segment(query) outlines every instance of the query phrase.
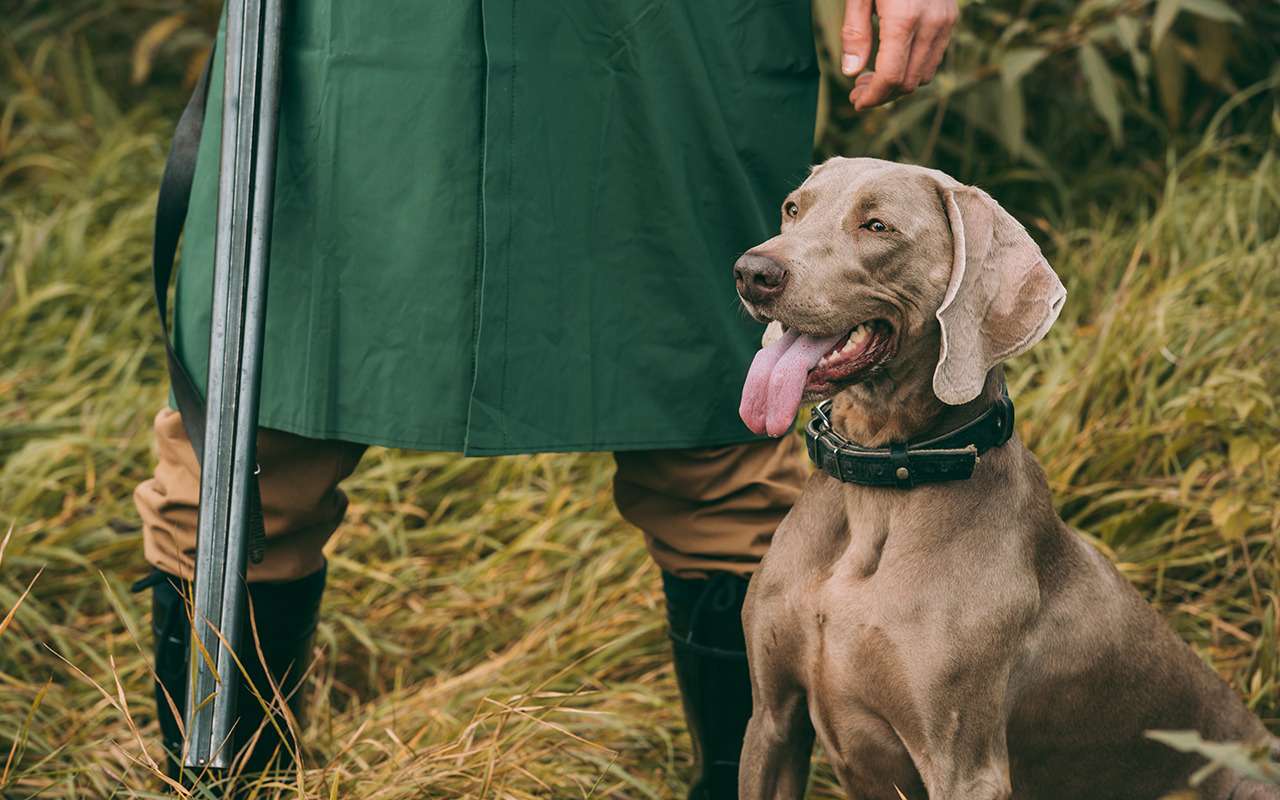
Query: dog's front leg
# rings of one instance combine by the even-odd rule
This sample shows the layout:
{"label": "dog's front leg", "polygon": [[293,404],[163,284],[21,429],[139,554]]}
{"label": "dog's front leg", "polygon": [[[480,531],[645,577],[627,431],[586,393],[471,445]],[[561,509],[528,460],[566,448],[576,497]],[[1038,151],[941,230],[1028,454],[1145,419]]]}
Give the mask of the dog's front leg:
{"label": "dog's front leg", "polygon": [[804,797],[807,784],[814,734],[803,692],[795,686],[762,692],[753,686],[755,709],[747,728],[739,771],[739,800],[798,800]]}
{"label": "dog's front leg", "polygon": [[915,759],[930,800],[1010,800],[1012,793],[1006,735],[1006,721],[999,711],[1001,705],[998,699],[987,699],[965,707],[949,709],[946,721],[941,721],[923,752]]}

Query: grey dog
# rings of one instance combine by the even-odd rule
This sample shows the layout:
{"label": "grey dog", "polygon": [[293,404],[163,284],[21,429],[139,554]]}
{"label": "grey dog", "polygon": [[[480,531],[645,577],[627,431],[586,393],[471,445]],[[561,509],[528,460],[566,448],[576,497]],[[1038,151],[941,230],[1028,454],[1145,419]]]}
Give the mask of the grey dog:
{"label": "grey dog", "polygon": [[[779,530],[750,588],[744,612],[754,704],[740,767],[740,795],[747,800],[803,797],[815,735],[829,755],[842,786],[851,797],[892,800],[1148,800],[1182,789],[1203,760],[1147,739],[1149,729],[1193,729],[1209,740],[1275,745],[1265,728],[1225,683],[1178,637],[1107,560],[1058,519],[1042,469],[1016,436],[977,457],[971,477],[908,488],[861,485],[816,472]],[[830,426],[842,438],[870,449],[939,436],[977,418],[1003,398],[1002,362],[1039,342],[1057,317],[1066,292],[1031,237],[989,195],[933,170],[869,159],[836,158],[821,165],[784,201],[781,234],[751,249],[735,266],[738,290],[749,313],[770,326],[744,393],[742,415],[750,427],[778,435],[789,429],[801,401],[831,398]],[[1235,800],[1280,798],[1280,791],[1222,769],[1199,785],[1199,797]]]}

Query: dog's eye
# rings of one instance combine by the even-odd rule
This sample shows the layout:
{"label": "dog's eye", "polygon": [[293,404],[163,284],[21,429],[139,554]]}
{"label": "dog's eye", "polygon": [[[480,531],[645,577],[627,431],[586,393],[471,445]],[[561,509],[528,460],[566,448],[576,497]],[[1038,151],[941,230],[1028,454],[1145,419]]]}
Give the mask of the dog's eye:
{"label": "dog's eye", "polygon": [[793,201],[787,201],[784,205],[784,212],[787,217],[794,218],[798,215],[799,207],[797,203]]}
{"label": "dog's eye", "polygon": [[862,224],[860,227],[877,233],[886,232],[889,230],[888,226],[880,220],[873,218]]}

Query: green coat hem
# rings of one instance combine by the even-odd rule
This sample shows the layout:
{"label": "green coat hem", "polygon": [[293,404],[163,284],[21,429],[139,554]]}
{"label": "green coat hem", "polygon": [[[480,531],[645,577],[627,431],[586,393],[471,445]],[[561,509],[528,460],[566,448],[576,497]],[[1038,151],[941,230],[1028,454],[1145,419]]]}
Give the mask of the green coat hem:
{"label": "green coat hem", "polygon": [[[313,428],[306,425],[269,416],[261,415],[259,426],[313,439],[346,441],[367,445],[423,452],[455,452],[470,457],[488,457],[542,453],[611,452],[647,450],[704,449],[763,441],[767,438],[745,431],[739,436],[711,437],[681,437],[669,440],[570,443],[554,442],[506,447],[461,447],[454,443],[424,443],[419,439],[400,438],[362,432]],[[169,407],[177,410],[171,397]]]}

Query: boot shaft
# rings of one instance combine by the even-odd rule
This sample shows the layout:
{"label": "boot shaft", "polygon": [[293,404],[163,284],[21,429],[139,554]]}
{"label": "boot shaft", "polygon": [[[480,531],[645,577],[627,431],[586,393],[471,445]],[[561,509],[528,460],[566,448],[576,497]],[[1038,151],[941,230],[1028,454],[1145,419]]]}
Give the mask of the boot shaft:
{"label": "boot shaft", "polygon": [[[303,705],[300,688],[311,661],[311,647],[325,582],[325,568],[294,582],[249,585],[249,608],[242,626],[244,638],[235,651],[243,670],[236,702],[236,718],[232,745],[238,754],[234,770],[247,775],[261,772],[267,768],[286,769],[293,763],[298,744],[296,734]],[[180,780],[194,777],[180,769],[183,749],[182,724],[186,711],[191,632],[190,582],[156,571],[134,588],[151,587],[156,677],[155,690],[158,716],[170,777]]]}
{"label": "boot shaft", "polygon": [[705,580],[680,578],[664,572],[663,583],[666,598],[675,669],[695,756],[695,777],[691,785],[689,800],[734,800],[737,796],[738,766],[747,723],[751,714],[751,691],[741,613],[748,580],[726,573],[717,573]]}

